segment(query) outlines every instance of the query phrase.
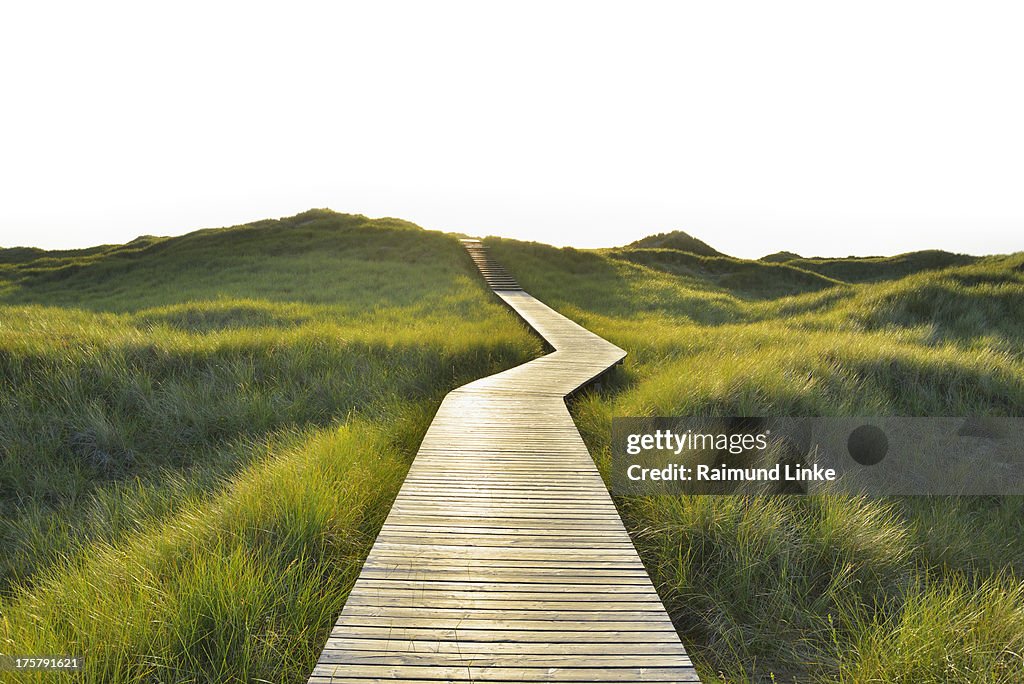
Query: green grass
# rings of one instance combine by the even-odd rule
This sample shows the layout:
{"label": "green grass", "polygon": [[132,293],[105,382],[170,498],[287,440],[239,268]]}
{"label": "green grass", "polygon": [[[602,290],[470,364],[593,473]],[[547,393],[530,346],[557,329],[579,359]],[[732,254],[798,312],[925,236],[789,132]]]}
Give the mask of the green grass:
{"label": "green grass", "polygon": [[[531,293],[630,352],[623,369],[600,391],[582,395],[572,411],[600,467],[607,475],[611,416],[678,415],[1024,415],[1024,255],[978,258],[920,253],[887,259],[801,260],[767,263],[649,248],[583,251],[490,238],[492,253]],[[848,497],[766,498],[696,496],[616,499],[634,540],[706,682],[1012,682],[1024,681],[1024,498],[1014,497],[865,499]]]}
{"label": "green grass", "polygon": [[346,596],[408,466],[408,452],[392,441],[389,428],[356,418],[339,427],[279,436],[268,444],[263,454],[213,496],[177,502],[173,516],[114,543],[93,541],[85,558],[57,563],[3,607],[4,650],[19,653],[72,653],[86,655],[85,680],[99,682],[192,681],[303,681],[312,668],[329,628]]}
{"label": "green grass", "polygon": [[[0,653],[84,653],[87,682],[305,681],[443,394],[455,386],[540,355],[541,343],[488,293],[454,236],[420,230],[411,224],[315,210],[288,219],[64,252],[0,248],[0,600]],[[601,389],[578,396],[572,410],[601,468],[607,470],[612,415],[1021,415],[1024,410],[1024,255],[980,258],[924,252],[890,258],[823,260],[784,255],[758,262],[679,251],[681,234],[618,249],[585,251],[491,239],[494,256],[538,297],[629,351],[627,362]],[[809,498],[619,498],[619,510],[706,682],[1018,682],[1024,680],[1024,499],[1011,497],[866,499],[833,496]]]}
{"label": "green grass", "polygon": [[669,232],[650,235],[630,243],[627,247],[634,248],[663,248],[697,255],[710,256],[725,256],[706,243],[682,231],[677,230]]}
{"label": "green grass", "polygon": [[540,343],[485,290],[457,239],[399,222],[313,211],[289,219],[58,254],[26,250],[0,250],[0,549],[0,653],[75,653],[88,655],[87,682],[203,681],[305,681],[440,399],[453,387],[541,354]]}

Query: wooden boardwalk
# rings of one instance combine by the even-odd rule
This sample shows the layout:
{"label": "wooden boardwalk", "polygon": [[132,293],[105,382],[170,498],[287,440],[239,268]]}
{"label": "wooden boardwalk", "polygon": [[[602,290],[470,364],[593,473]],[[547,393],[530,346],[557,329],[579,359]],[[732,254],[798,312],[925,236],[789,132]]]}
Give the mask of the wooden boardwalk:
{"label": "wooden boardwalk", "polygon": [[478,241],[463,241],[496,293],[556,350],[547,356],[455,389],[443,401],[309,681],[314,683],[443,682],[695,682],[699,681],[567,409],[563,398],[623,359],[626,353],[524,293],[510,276],[491,262]]}

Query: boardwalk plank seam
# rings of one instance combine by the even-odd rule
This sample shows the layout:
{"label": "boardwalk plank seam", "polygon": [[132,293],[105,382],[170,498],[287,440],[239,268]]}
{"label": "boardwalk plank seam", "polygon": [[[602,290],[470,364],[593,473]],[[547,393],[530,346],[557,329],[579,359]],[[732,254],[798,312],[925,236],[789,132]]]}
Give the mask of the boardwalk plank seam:
{"label": "boardwalk plank seam", "polygon": [[626,352],[559,314],[522,290],[515,278],[493,261],[480,241],[462,241],[489,287],[543,339],[552,351],[541,358],[460,387],[447,395],[435,415],[391,510],[310,677],[309,684],[379,682],[429,683],[448,682],[699,682],[698,677],[645,570],[565,404],[565,398],[622,361]]}

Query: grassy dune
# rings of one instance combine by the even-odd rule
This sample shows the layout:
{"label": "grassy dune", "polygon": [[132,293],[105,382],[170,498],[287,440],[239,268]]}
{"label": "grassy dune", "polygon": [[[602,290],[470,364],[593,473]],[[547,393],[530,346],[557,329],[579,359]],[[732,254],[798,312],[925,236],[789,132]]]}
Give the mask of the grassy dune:
{"label": "grassy dune", "polygon": [[[883,259],[744,261],[653,247],[582,251],[491,239],[492,253],[535,295],[631,353],[610,387],[577,400],[573,412],[600,466],[607,468],[612,415],[1016,415],[1024,414],[1024,254],[983,259],[926,253]],[[668,497],[618,499],[629,529],[706,681],[751,682],[1024,682],[1024,500],[1018,497],[865,499],[842,497],[790,498]]]}
{"label": "grassy dune", "polygon": [[[0,653],[85,653],[87,682],[304,681],[384,517],[439,399],[452,387],[539,355],[540,343],[488,294],[455,238],[399,222],[313,211],[288,219],[66,252],[0,248],[0,613]],[[493,254],[538,297],[630,351],[627,364],[602,391],[581,396],[573,410],[601,467],[607,467],[610,416],[655,414],[1022,414],[1024,398],[1024,255],[981,259],[929,252],[893,258],[822,260],[782,254],[758,262],[731,259],[690,238],[670,234],[615,250],[581,251],[492,239]],[[635,540],[707,682],[1017,682],[1024,679],[1024,501],[1012,499],[691,498],[618,500]]]}
{"label": "grassy dune", "polygon": [[485,291],[457,239],[399,222],[313,211],[288,219],[67,253],[0,249],[0,557],[0,653],[81,653],[88,657],[85,680],[99,682],[204,681],[305,681],[438,403],[446,390],[541,354],[540,344]]}

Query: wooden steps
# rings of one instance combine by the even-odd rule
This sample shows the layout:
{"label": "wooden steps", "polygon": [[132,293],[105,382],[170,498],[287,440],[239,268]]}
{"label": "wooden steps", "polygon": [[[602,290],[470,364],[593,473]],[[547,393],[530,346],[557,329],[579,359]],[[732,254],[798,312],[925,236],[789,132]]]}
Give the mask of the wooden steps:
{"label": "wooden steps", "polygon": [[522,290],[516,280],[502,267],[491,259],[487,250],[479,240],[467,239],[461,241],[487,283],[494,290]]}
{"label": "wooden steps", "polygon": [[463,242],[495,292],[555,349],[552,354],[453,390],[443,401],[309,681],[313,683],[426,682],[698,682],[698,678],[565,405],[563,398],[622,360],[626,353],[534,299],[490,259],[480,241]]}

